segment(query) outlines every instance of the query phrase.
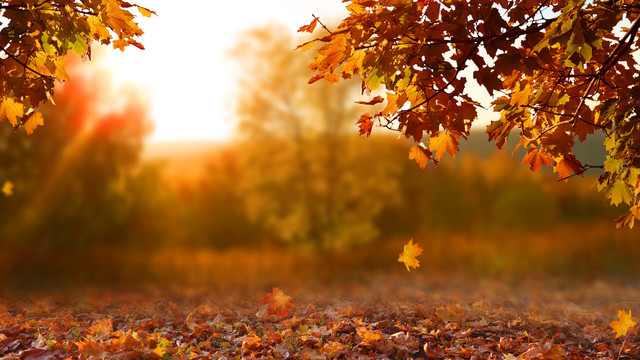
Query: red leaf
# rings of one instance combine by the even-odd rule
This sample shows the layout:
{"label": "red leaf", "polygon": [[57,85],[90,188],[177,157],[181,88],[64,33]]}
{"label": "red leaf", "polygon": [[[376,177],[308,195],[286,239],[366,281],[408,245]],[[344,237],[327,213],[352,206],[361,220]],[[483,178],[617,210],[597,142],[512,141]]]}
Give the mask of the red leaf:
{"label": "red leaf", "polygon": [[370,136],[374,123],[371,119],[371,115],[367,113],[363,114],[359,119],[356,124],[359,124],[359,128],[360,130],[359,134],[362,135],[366,134],[368,138],[369,135]]}

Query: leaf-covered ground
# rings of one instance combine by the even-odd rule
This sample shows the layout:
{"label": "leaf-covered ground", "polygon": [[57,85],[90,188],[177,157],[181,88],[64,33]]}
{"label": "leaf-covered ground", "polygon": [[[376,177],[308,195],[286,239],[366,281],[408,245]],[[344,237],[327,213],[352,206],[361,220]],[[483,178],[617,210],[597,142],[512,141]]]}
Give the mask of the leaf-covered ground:
{"label": "leaf-covered ground", "polygon": [[152,287],[135,291],[111,290],[75,291],[56,293],[5,293],[0,304],[0,359],[132,359],[136,358],[223,359],[432,359],[639,359],[640,353],[636,329],[617,339],[610,326],[620,309],[631,310],[632,316],[640,311],[640,293],[637,286],[598,281],[580,285],[568,283],[553,285],[530,281],[509,285],[495,281],[463,280],[446,279],[418,284],[390,276],[338,287],[283,289],[294,298],[293,313],[284,318],[268,314],[260,300],[271,288],[224,292],[208,289],[173,289]]}

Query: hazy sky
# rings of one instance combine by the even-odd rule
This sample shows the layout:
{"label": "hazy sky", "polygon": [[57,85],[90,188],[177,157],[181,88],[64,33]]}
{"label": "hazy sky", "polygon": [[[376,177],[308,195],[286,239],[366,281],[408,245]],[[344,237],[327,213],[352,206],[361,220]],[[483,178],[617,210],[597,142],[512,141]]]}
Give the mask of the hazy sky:
{"label": "hazy sky", "polygon": [[146,48],[145,52],[129,46],[124,52],[110,50],[104,65],[111,71],[115,84],[134,83],[145,91],[152,104],[152,116],[155,121],[155,130],[150,140],[155,141],[180,140],[221,140],[229,136],[233,127],[228,103],[234,91],[234,75],[225,54],[235,44],[238,34],[247,29],[269,23],[284,24],[293,34],[301,26],[310,22],[313,14],[325,19],[344,18],[347,13],[341,0],[246,0],[240,1],[194,0],[171,1],[165,0],[139,0],[133,2],[156,11],[159,16],[139,19],[145,34],[141,41]]}

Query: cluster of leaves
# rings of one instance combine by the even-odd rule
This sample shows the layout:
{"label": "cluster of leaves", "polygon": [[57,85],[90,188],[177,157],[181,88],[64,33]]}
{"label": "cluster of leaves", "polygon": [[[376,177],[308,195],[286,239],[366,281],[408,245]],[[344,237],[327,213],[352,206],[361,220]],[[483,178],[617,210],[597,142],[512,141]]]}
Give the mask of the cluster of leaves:
{"label": "cluster of leaves", "polygon": [[[322,44],[310,68],[316,72],[309,82],[323,79],[333,84],[342,78],[361,77],[363,92],[378,94],[368,104],[387,103],[381,111],[363,114],[358,121],[361,134],[369,134],[375,124],[400,132],[417,143],[411,150],[410,157],[424,168],[429,161],[438,162],[446,152],[455,157],[460,139],[467,137],[482,105],[477,93],[469,90],[474,81],[494,98],[493,110],[500,113],[500,118],[487,126],[488,136],[501,149],[514,128],[518,130],[519,144],[527,150],[523,160],[535,172],[544,165],[549,166],[564,180],[593,168],[604,169],[598,180],[598,188],[616,205],[623,203],[629,205],[629,212],[616,220],[618,224],[632,227],[635,219],[640,219],[639,196],[640,188],[640,129],[638,67],[632,52],[638,47],[639,9],[637,2],[626,0],[609,1],[541,0],[494,1],[490,6],[481,1],[455,0],[350,0],[346,6],[350,14],[333,32],[316,18],[299,31],[313,32],[319,23],[328,34],[299,46],[305,51]],[[608,156],[604,164],[588,164],[575,157],[573,146],[597,131],[604,133]]]}
{"label": "cluster of leaves", "polygon": [[[185,302],[126,294],[103,294],[94,298],[39,295],[37,299],[2,304],[0,314],[0,355],[4,359],[88,359],[92,358],[201,359],[213,358],[300,359],[452,358],[469,359],[566,359],[611,358],[622,355],[633,358],[640,356],[640,349],[637,345],[637,334],[628,332],[628,343],[620,344],[602,324],[582,320],[558,321],[541,319],[537,314],[519,316],[508,309],[491,307],[478,302],[471,305],[452,304],[437,306],[398,302],[391,308],[386,304],[368,305],[364,304],[318,305],[310,303],[285,319],[275,316],[255,314],[255,306],[246,306],[239,302],[232,306],[193,305],[195,299]],[[109,302],[117,298],[117,303]]]}
{"label": "cluster of leaves", "polygon": [[70,80],[66,70],[66,54],[71,51],[80,56],[91,57],[91,43],[111,44],[121,50],[130,45],[143,49],[142,45],[136,39],[144,33],[134,21],[134,16],[128,9],[135,8],[144,16],[150,17],[154,12],[145,8],[120,0],[8,0],[0,2],[0,13],[3,23],[0,29],[0,71],[2,75],[0,82],[0,121],[7,119],[16,130],[22,126],[30,135],[38,125],[43,125],[43,115],[36,110],[42,103],[51,102],[56,81],[64,82]]}

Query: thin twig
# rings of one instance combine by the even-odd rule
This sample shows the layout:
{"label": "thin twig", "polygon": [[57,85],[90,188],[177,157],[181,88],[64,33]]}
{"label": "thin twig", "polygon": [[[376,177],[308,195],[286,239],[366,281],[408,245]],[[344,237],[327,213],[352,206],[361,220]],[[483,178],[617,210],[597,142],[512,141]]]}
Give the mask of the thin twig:
{"label": "thin twig", "polygon": [[317,21],[321,26],[323,28],[331,35],[333,35],[333,32],[326,27],[325,24],[323,24],[319,17],[318,17],[313,14],[312,13],[312,17],[315,19],[317,19]]}

